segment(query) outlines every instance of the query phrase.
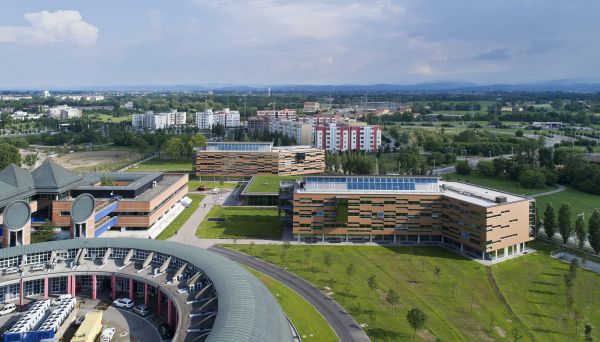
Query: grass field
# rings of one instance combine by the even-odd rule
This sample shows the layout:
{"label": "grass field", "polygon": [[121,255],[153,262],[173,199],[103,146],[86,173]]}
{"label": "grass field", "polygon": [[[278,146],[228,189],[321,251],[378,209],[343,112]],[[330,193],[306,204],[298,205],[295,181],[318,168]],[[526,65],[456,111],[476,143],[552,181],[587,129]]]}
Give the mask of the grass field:
{"label": "grass field", "polygon": [[596,208],[600,210],[600,196],[595,195],[582,192],[569,187],[567,187],[565,191],[550,195],[536,198],[537,206],[542,214],[548,203],[552,203],[555,209],[555,213],[557,213],[560,206],[564,203],[569,203],[573,214],[573,220],[575,220],[577,214],[584,212],[586,221]]}
{"label": "grass field", "polygon": [[223,183],[216,181],[202,181],[195,179],[193,179],[188,182],[188,186],[190,191],[196,190],[198,187],[203,186],[207,187],[207,189],[219,188],[220,189],[231,189],[235,188],[240,184],[237,182],[223,182]]}
{"label": "grass field", "polygon": [[290,180],[295,180],[303,177],[301,176],[256,176],[254,180],[250,185],[247,190],[247,192],[279,192],[279,185],[281,181]]}
{"label": "grass field", "polygon": [[117,123],[124,122],[131,122],[131,115],[116,117],[112,116],[114,115],[95,113],[91,113],[93,114],[86,114],[85,117],[92,118],[96,121],[107,122]]}
{"label": "grass field", "polygon": [[186,195],[192,200],[192,202],[189,208],[185,208],[171,223],[163,232],[156,237],[156,239],[161,240],[166,240],[172,236],[178,231],[194,212],[198,207],[200,203],[205,196],[203,195],[191,194]]}
{"label": "grass field", "polygon": [[[275,239],[281,239],[283,231],[283,223],[278,220],[278,214],[276,209],[260,209],[245,207],[223,207],[218,205],[213,207],[206,217],[200,224],[196,233],[197,237],[202,238],[220,238],[229,239],[238,238]],[[222,222],[210,222],[206,220],[209,218],[219,218],[226,219]]]}
{"label": "grass field", "polygon": [[[474,261],[468,260],[443,249],[434,247],[292,246],[285,252],[281,246],[256,245],[251,249],[246,245],[236,245],[236,249],[279,265],[306,279],[319,288],[331,286],[334,298],[360,323],[369,325],[364,329],[373,341],[403,341],[412,339],[412,331],[406,320],[406,313],[413,307],[420,307],[428,317],[424,330],[418,331],[416,340],[427,341],[513,341],[511,330],[517,328],[523,336],[523,341],[565,341],[584,340],[574,336],[574,323],[566,318],[564,288],[562,274],[566,273],[568,265],[549,257],[549,251],[554,247],[541,243],[532,243],[541,251],[495,265],[490,270],[507,302],[503,302],[494,290],[486,267]],[[576,283],[575,294],[577,306],[583,311],[585,321],[600,327],[600,312],[597,308],[597,303],[587,302],[591,289],[600,287],[600,276],[580,269]],[[385,297],[388,290],[393,288],[399,295],[399,305],[395,310],[386,303]],[[378,287],[371,293],[367,284],[367,277],[375,275]],[[346,267],[353,263],[355,271],[351,277],[346,277]],[[330,267],[324,266],[325,255],[329,255],[332,262]],[[436,265],[441,271],[438,280],[432,271]],[[516,314],[510,314],[508,304]]]}
{"label": "grass field", "polygon": [[553,190],[555,187],[546,186],[539,189],[529,189],[521,187],[519,183],[509,179],[491,178],[480,176],[476,170],[469,175],[448,174],[444,176],[444,179],[461,181],[509,192],[517,194],[531,195]]}
{"label": "grass field", "polygon": [[182,162],[166,160],[156,159],[152,159],[148,161],[138,165],[137,167],[132,167],[127,170],[129,172],[191,172],[193,168],[192,161],[186,161]]}
{"label": "grass field", "polygon": [[290,288],[278,281],[268,276],[253,269],[247,269],[263,282],[276,299],[297,330],[303,341],[313,341],[332,342],[339,341],[333,330],[323,317],[312,305]]}

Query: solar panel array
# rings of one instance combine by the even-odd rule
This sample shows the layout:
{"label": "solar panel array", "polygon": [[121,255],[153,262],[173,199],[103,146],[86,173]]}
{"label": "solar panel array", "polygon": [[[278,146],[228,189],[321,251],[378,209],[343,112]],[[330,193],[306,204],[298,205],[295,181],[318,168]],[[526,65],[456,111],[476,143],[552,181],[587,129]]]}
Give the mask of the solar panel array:
{"label": "solar panel array", "polygon": [[305,187],[310,189],[319,190],[384,190],[391,191],[395,190],[400,191],[420,190],[427,189],[434,190],[437,188],[438,178],[421,178],[399,177],[305,177],[306,184]]}
{"label": "solar panel array", "polygon": [[266,152],[270,151],[272,147],[272,143],[232,143],[212,142],[208,142],[206,149],[208,151],[241,151],[262,152]]}

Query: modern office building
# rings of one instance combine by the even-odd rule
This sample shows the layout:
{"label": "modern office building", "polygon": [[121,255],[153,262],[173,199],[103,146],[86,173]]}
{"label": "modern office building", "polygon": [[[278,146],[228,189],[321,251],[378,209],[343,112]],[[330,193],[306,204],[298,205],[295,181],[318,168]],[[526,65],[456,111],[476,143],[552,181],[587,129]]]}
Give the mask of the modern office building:
{"label": "modern office building", "polygon": [[242,179],[257,175],[291,175],[314,174],[323,172],[325,167],[323,150],[307,146],[289,146],[275,147],[271,142],[254,142],[250,143],[228,142],[209,142],[204,149],[197,151],[195,165],[197,176],[207,178],[225,177],[229,179]]}
{"label": "modern office building", "polygon": [[309,124],[296,122],[291,120],[271,119],[269,127],[269,131],[273,133],[279,133],[285,135],[294,140],[296,144],[303,145],[311,145],[313,137],[313,126]]}
{"label": "modern office building", "polygon": [[441,244],[476,258],[495,259],[521,253],[525,250],[525,243],[531,240],[530,229],[534,221],[535,203],[533,199],[476,186],[457,182],[446,182],[434,177],[346,176],[309,176],[281,190],[280,200],[292,223],[294,237],[299,240],[336,241],[366,241],[377,242]]}
{"label": "modern office building", "polygon": [[376,152],[381,144],[382,134],[382,127],[356,123],[331,123],[324,125],[318,125],[314,127],[313,146],[333,152],[354,151]]}
{"label": "modern office building", "polygon": [[[70,235],[80,237],[97,237],[109,230],[116,230],[118,234],[148,238],[154,238],[183,210],[188,201],[186,197],[188,190],[187,184],[188,174],[164,174],[159,172],[127,173],[89,173],[81,176],[69,171],[52,161],[47,160],[31,172],[11,164],[0,172],[0,222],[6,222],[1,231],[4,247],[28,244],[31,227],[41,226],[47,218],[56,227],[71,231]],[[75,234],[72,220],[73,208],[90,208],[94,215],[93,222],[87,220],[88,216],[81,220],[75,219],[76,223],[88,222],[83,233]],[[29,221],[23,224],[19,218],[16,223],[6,219],[11,210],[23,214],[17,217],[29,216]],[[82,200],[74,200],[85,194]]]}
{"label": "modern office building", "polygon": [[280,110],[261,110],[257,111],[257,116],[260,117],[266,117],[284,120],[294,120],[296,117],[296,112],[295,110],[287,109],[284,109]]}
{"label": "modern office building", "polygon": [[226,108],[223,110],[214,112],[210,109],[203,112],[196,112],[196,124],[199,130],[206,130],[210,129],[215,125],[220,125],[226,128],[235,128],[241,126],[240,115],[239,111],[235,111]]}
{"label": "modern office building", "polygon": [[[0,249],[0,302],[24,305],[36,300],[35,306],[43,305],[40,312],[30,318],[36,321],[31,324],[21,324],[9,331],[10,341],[28,341],[39,335],[35,330],[53,323],[49,300],[67,293],[74,297],[97,299],[107,302],[122,297],[128,297],[138,304],[145,304],[153,313],[152,320],[169,325],[174,331],[173,341],[190,342],[194,341],[285,342],[295,341],[291,326],[277,301],[265,286],[248,271],[233,261],[209,251],[186,245],[166,241],[143,239],[104,238],[100,239],[76,239],[57,241]],[[148,321],[147,329],[154,329]]]}

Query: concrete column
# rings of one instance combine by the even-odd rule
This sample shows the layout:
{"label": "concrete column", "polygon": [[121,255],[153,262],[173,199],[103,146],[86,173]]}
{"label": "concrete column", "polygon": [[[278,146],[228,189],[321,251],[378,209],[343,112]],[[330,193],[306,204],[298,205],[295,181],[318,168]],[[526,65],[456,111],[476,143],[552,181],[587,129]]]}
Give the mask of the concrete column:
{"label": "concrete column", "polygon": [[464,250],[464,246],[461,242],[460,247],[461,252],[465,251]]}
{"label": "concrete column", "polygon": [[369,242],[372,242],[372,236],[370,233],[369,238]]}
{"label": "concrete column", "polygon": [[346,234],[345,241],[347,243],[349,241],[348,234]]}
{"label": "concrete column", "polygon": [[393,243],[396,244],[396,234],[394,234],[393,237]]}
{"label": "concrete column", "polygon": [[420,244],[420,235],[417,235],[417,243]]}
{"label": "concrete column", "polygon": [[24,293],[24,283],[23,279],[20,280],[19,293],[19,306],[21,306],[23,305]]}
{"label": "concrete column", "polygon": [[297,237],[297,242],[300,242],[301,240],[300,234],[298,234]]}
{"label": "concrete column", "polygon": [[92,275],[92,294],[91,296],[92,300],[98,299],[97,298],[97,277],[94,273],[94,275]]}
{"label": "concrete column", "polygon": [[129,281],[129,298],[133,300],[134,296],[134,282],[132,278],[130,278]]}
{"label": "concrete column", "polygon": [[497,260],[498,256],[498,250],[496,250],[495,253],[495,260]]}
{"label": "concrete column", "polygon": [[147,307],[149,303],[149,287],[147,283],[144,283],[144,302]]}
{"label": "concrete column", "polygon": [[72,282],[70,274],[68,277],[67,275],[67,292],[68,294],[72,294]]}
{"label": "concrete column", "polygon": [[49,291],[49,285],[48,277],[45,277],[44,280],[44,299],[48,299]]}
{"label": "concrete column", "polygon": [[516,252],[517,254],[520,253],[520,244],[516,244],[515,246],[516,248]]}
{"label": "concrete column", "polygon": [[508,255],[508,247],[505,247],[504,250],[504,256],[507,257]]}
{"label": "concrete column", "polygon": [[171,326],[173,325],[172,304],[171,298],[168,298],[167,316],[167,323],[170,327]]}
{"label": "concrete column", "polygon": [[157,295],[158,299],[157,306],[157,316],[160,317],[162,312],[162,290],[159,288],[157,288]]}
{"label": "concrete column", "polygon": [[322,241],[324,244],[325,241],[324,234],[322,234]]}
{"label": "concrete column", "polygon": [[112,294],[112,299],[115,300],[116,300],[116,277],[113,273],[111,282]]}

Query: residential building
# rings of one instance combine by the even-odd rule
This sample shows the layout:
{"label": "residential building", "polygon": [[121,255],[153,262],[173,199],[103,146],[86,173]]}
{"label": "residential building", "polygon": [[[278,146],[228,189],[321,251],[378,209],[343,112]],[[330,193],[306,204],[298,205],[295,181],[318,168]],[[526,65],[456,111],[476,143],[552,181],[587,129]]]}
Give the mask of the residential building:
{"label": "residential building", "polygon": [[[158,172],[121,173],[117,172],[101,173],[75,174],[50,160],[46,160],[32,172],[11,164],[0,172],[0,212],[6,214],[6,208],[14,205],[16,212],[22,213],[16,218],[30,218],[29,222],[17,223],[13,221],[6,222],[4,214],[0,214],[0,223],[7,223],[2,234],[5,247],[27,244],[29,240],[29,229],[21,229],[27,225],[35,227],[44,223],[47,218],[54,226],[69,230],[71,237],[96,237],[115,229],[114,233],[132,237],[155,238],[182,210],[188,190],[187,184],[188,174],[165,174]],[[72,208],[87,208],[94,212],[94,222],[89,223],[86,230],[76,230],[81,227],[72,224]],[[76,200],[79,196],[85,194],[86,200]],[[86,217],[78,222],[85,221],[90,217]],[[11,236],[11,232],[21,232]]]}
{"label": "residential building", "polygon": [[69,107],[68,105],[61,105],[59,106],[51,107],[46,110],[46,115],[56,119],[63,120],[75,118],[82,118],[82,111],[81,109]]}
{"label": "residential building", "polygon": [[172,110],[167,113],[158,113],[156,114],[151,111],[149,111],[144,114],[132,114],[132,128],[139,130],[152,130],[165,129],[169,127],[174,127],[181,126],[185,125],[186,121],[186,112],[179,112],[176,110]]}
{"label": "residential building", "polygon": [[300,123],[295,121],[289,120],[284,120],[272,118],[270,122],[269,128],[270,132],[284,134],[290,138],[294,139],[295,143],[301,145],[311,145],[313,137],[313,125],[305,123]]}
{"label": "residential building", "polygon": [[318,125],[314,127],[313,146],[333,152],[353,151],[358,151],[375,152],[381,145],[382,131],[381,127],[355,123],[332,123],[324,125]]}
{"label": "residential building", "polygon": [[44,98],[48,98],[51,97],[51,93],[47,90],[44,90],[42,94],[43,99]]}
{"label": "residential building", "polygon": [[281,199],[288,202],[287,214],[292,223],[294,237],[299,240],[320,241],[364,241],[403,244],[439,244],[475,258],[493,260],[524,252],[526,242],[531,241],[530,230],[535,221],[535,203],[533,199],[463,183],[441,181],[438,177],[388,176],[311,176],[281,189]]}
{"label": "residential building", "polygon": [[132,114],[132,127],[137,130],[143,130],[145,127],[145,115],[147,114]]}
{"label": "residential building", "polygon": [[233,111],[228,108],[223,109],[225,110],[213,112],[211,109],[209,109],[203,112],[196,112],[196,124],[199,129],[204,130],[211,129],[213,126],[218,124],[223,126],[226,128],[235,128],[241,126],[240,115],[239,111]]}
{"label": "residential building", "polygon": [[174,109],[167,113],[167,126],[171,127],[172,126],[182,126],[186,124],[187,113],[185,112],[180,112]]}
{"label": "residential building", "polygon": [[207,178],[225,177],[229,179],[242,179],[257,175],[291,175],[314,174],[323,172],[325,167],[323,150],[314,148],[310,146],[285,146],[275,147],[271,142],[253,142],[249,143],[231,142],[208,142],[206,148],[197,151],[195,165],[197,176]]}
{"label": "residential building", "polygon": [[305,123],[313,125],[313,126],[321,124],[321,125],[325,124],[341,122],[347,120],[345,117],[335,114],[337,115],[325,115],[303,116],[298,116],[296,119],[297,122]]}
{"label": "residential building", "polygon": [[260,117],[265,117],[288,120],[292,120],[296,118],[296,112],[295,110],[287,109],[284,109],[280,110],[261,110],[257,111],[257,116]]}
{"label": "residential building", "polygon": [[320,108],[320,103],[318,102],[304,102],[303,111],[306,112],[315,112],[319,110]]}
{"label": "residential building", "polygon": [[248,134],[260,134],[264,132],[265,131],[269,131],[270,129],[270,123],[271,119],[270,118],[265,116],[261,117],[255,116],[256,117],[252,117],[248,118],[247,123],[247,128]]}
{"label": "residential building", "polygon": [[133,102],[134,101],[129,101],[125,103],[120,106],[120,108],[128,110],[131,110],[135,108]]}

